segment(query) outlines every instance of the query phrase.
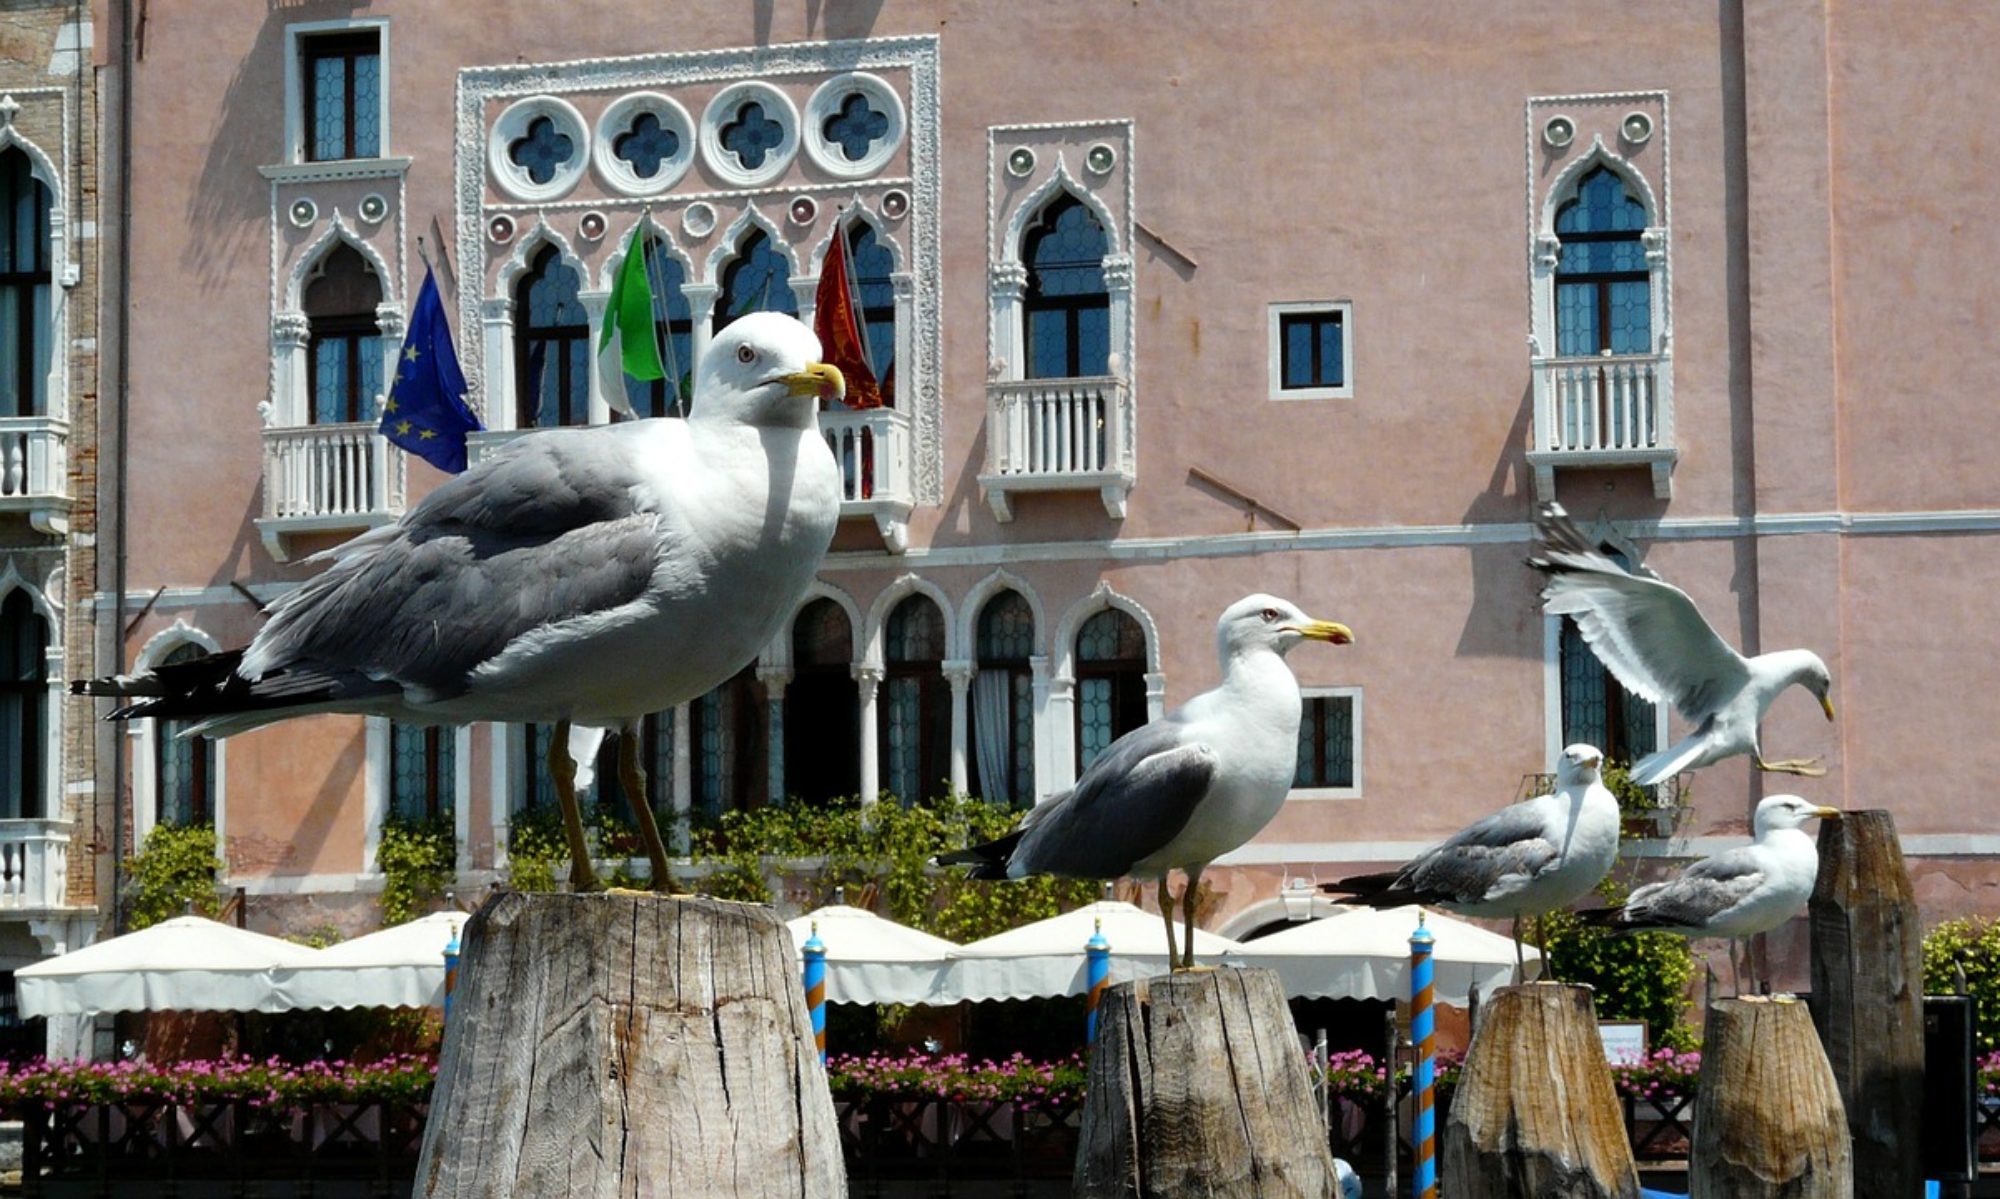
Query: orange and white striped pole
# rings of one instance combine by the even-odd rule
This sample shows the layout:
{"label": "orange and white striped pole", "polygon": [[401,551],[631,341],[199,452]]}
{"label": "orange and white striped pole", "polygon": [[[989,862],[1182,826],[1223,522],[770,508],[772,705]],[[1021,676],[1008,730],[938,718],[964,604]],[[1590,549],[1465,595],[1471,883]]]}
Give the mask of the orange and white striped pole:
{"label": "orange and white striped pole", "polygon": [[803,980],[816,1046],[823,1065],[826,1060],[826,947],[820,939],[816,920],[811,926],[809,938],[801,947],[804,961]]}

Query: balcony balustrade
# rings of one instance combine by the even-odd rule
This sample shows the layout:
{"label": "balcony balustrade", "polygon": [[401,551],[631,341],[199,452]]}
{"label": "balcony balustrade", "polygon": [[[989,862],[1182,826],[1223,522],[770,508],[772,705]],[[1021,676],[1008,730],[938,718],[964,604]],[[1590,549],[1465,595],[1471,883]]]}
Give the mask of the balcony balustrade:
{"label": "balcony balustrade", "polygon": [[40,819],[0,819],[0,911],[42,911],[67,907],[68,856],[71,836],[70,822]]}
{"label": "balcony balustrade", "polygon": [[256,522],[268,550],[281,562],[289,556],[288,538],[296,534],[360,531],[393,521],[405,509],[406,465],[403,456],[378,435],[373,421],[288,427],[268,427],[263,430],[265,498],[264,515]]}
{"label": "balcony balustrade", "polygon": [[1131,428],[1130,389],[1123,379],[1111,376],[992,382],[987,386],[987,465],[978,480],[999,522],[1012,520],[1011,497],[1014,492],[1098,490],[1110,517],[1122,519],[1135,472],[1129,433]]}
{"label": "balcony balustrade", "polygon": [[1642,465],[1651,469],[1656,497],[1671,496],[1671,473],[1678,454],[1674,439],[1671,358],[1661,354],[1540,358],[1532,361],[1535,413],[1532,443],[1526,456],[1534,472],[1538,499],[1553,498],[1556,467],[1607,467]]}
{"label": "balcony balustrade", "polygon": [[52,416],[0,417],[0,511],[26,512],[34,529],[52,535],[65,534],[71,501],[67,464],[68,422]]}

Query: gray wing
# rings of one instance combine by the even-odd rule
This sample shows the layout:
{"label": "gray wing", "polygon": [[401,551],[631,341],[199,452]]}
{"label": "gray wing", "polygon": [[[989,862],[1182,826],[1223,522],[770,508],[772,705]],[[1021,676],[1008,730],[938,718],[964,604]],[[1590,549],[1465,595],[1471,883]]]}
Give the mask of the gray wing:
{"label": "gray wing", "polygon": [[1590,544],[1555,504],[1545,505],[1537,512],[1540,551],[1529,563],[1550,577],[1542,595],[1548,613],[1573,617],[1587,644],[1625,688],[1652,702],[1670,701],[1686,720],[1699,725],[1748,684],[1746,660],[1716,634],[1686,594],[1649,572],[1634,574]]}
{"label": "gray wing", "polygon": [[1038,806],[1024,819],[1022,840],[1011,860],[1029,873],[1100,879],[1117,878],[1177,837],[1209,789],[1218,759],[1207,743],[1184,740],[1182,727],[1172,718],[1151,723],[1121,737],[1092,763],[1073,789]]}
{"label": "gray wing", "polygon": [[1464,902],[1485,900],[1501,880],[1510,876],[1534,877],[1559,857],[1558,849],[1545,828],[1535,804],[1514,804],[1474,823],[1410,862],[1392,885],[1392,890],[1408,890]]}
{"label": "gray wing", "polygon": [[503,452],[441,486],[395,525],[336,550],[334,565],[273,606],[269,622],[246,652],[242,673],[252,679],[279,669],[357,672],[442,697],[459,692],[469,672],[530,630],[608,612],[635,602],[645,591],[658,559],[659,516],[643,507],[629,443],[609,428],[553,430],[521,438]]}
{"label": "gray wing", "polygon": [[1635,926],[1698,929],[1733,908],[1761,886],[1766,878],[1765,870],[1747,847],[1739,847],[1692,864],[1676,878],[1637,889],[1625,904],[1625,921]]}

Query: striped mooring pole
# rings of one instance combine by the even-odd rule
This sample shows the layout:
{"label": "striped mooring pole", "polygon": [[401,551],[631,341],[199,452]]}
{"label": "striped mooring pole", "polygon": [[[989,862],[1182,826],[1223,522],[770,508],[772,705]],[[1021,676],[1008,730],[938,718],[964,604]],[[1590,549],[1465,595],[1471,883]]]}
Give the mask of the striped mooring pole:
{"label": "striped mooring pole", "polygon": [[1110,946],[1103,934],[1100,919],[1095,920],[1093,934],[1086,944],[1087,966],[1087,1043],[1094,1043],[1098,1010],[1102,996],[1108,984],[1110,965]]}
{"label": "striped mooring pole", "polygon": [[1436,1150],[1434,1057],[1435,1053],[1433,958],[1434,938],[1424,925],[1424,916],[1420,911],[1418,928],[1410,936],[1412,1005],[1411,1012],[1411,1037],[1415,1052],[1413,1076],[1414,1098],[1413,1141],[1415,1146],[1412,1185],[1412,1199],[1438,1199]]}
{"label": "striped mooring pole", "polygon": [[809,937],[802,947],[804,962],[804,987],[812,1025],[815,1043],[823,1065],[827,1058],[826,1039],[826,947],[819,937],[816,920],[811,926]]}
{"label": "striped mooring pole", "polygon": [[443,1011],[448,1018],[451,1009],[453,993],[455,989],[461,951],[461,945],[458,932],[454,931],[451,938],[443,952],[445,968]]}

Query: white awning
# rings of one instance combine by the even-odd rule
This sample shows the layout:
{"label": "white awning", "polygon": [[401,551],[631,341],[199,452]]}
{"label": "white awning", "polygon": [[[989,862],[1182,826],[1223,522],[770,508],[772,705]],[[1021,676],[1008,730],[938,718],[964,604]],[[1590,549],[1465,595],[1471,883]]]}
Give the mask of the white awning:
{"label": "white awning", "polygon": [[827,1002],[921,1004],[935,1001],[949,953],[957,948],[954,943],[852,906],[837,904],[820,908],[786,922],[802,963],[803,946],[815,927],[827,954]]}
{"label": "white awning", "polygon": [[[1110,981],[1117,982],[1170,972],[1163,918],[1127,902],[1106,900],[959,947],[950,954],[950,967],[939,991],[929,1002],[940,1004],[1077,995],[1088,991],[1086,944],[1099,925],[1110,947]],[[1194,952],[1198,964],[1221,966],[1226,953],[1239,947],[1235,941],[1195,929]],[[1180,921],[1176,919],[1176,939],[1182,935]]]}
{"label": "white awning", "polygon": [[444,948],[461,933],[468,916],[460,911],[439,912],[319,950],[307,964],[277,970],[275,982],[280,998],[289,1008],[437,1007],[443,1004],[445,976]]}
{"label": "white awning", "polygon": [[274,976],[279,969],[310,964],[319,951],[196,916],[182,916],[27,967],[15,972],[21,1016],[76,1015],[145,1010],[280,1012],[290,1006],[278,995]]}
{"label": "white awning", "polygon": [[[1407,906],[1384,910],[1355,907],[1238,946],[1227,955],[1229,964],[1273,968],[1281,977],[1287,996],[1410,1000],[1409,938],[1418,926],[1420,907]],[[1434,1000],[1464,1007],[1475,983],[1485,994],[1511,982],[1515,966],[1515,947],[1512,939],[1436,912],[1422,911],[1434,941]],[[1526,960],[1538,961],[1540,951],[1526,947]]]}

